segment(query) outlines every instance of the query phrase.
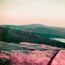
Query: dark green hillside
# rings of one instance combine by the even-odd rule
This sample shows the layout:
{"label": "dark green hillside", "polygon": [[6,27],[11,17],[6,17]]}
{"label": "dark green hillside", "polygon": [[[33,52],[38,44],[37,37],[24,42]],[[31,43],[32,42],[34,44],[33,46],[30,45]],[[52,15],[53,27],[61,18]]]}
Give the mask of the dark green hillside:
{"label": "dark green hillside", "polygon": [[[11,42],[19,43],[20,42],[31,42],[36,43],[45,44],[53,46],[61,47],[65,47],[65,43],[64,43],[54,40],[48,39],[51,37],[51,38],[55,37],[64,38],[65,36],[64,37],[65,34],[61,34],[61,30],[60,32],[53,30],[55,29],[50,29],[49,27],[41,26],[37,25],[39,26],[35,25],[29,26],[17,26],[10,25],[6,26],[1,26],[0,29],[1,27],[0,31],[2,28],[2,33],[1,34],[2,38],[1,39],[2,41]],[[51,34],[51,32],[55,33],[56,34]],[[51,35],[52,36],[50,36],[50,35]],[[61,36],[62,35],[64,36]]]}
{"label": "dark green hillside", "polygon": [[27,25],[19,26],[11,25],[3,26],[3,27],[8,29],[9,30],[10,29],[22,31],[26,32],[30,32],[42,37],[49,38],[65,38],[65,29],[63,28],[52,27],[43,25],[35,24],[31,24],[33,25]]}

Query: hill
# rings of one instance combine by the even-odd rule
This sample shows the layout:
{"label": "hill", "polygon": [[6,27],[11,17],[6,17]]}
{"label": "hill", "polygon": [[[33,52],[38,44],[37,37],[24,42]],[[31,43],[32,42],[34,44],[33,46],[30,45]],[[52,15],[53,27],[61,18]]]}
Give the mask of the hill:
{"label": "hill", "polygon": [[45,44],[53,46],[61,47],[65,47],[65,43],[55,40],[49,39],[52,38],[65,38],[64,34],[65,36],[65,29],[63,28],[58,28],[46,26],[37,24],[35,25],[31,24],[33,25],[18,26],[14,25],[6,25],[0,26],[1,33],[1,37],[0,35],[2,41],[9,42],[13,42],[17,43],[22,42],[29,42],[36,43]]}

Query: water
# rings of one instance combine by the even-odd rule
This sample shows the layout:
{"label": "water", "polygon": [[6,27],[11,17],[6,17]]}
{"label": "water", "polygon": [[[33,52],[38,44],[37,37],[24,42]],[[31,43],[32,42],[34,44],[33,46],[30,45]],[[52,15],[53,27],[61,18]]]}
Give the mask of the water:
{"label": "water", "polygon": [[59,38],[51,38],[52,40],[56,40],[62,42],[64,42],[65,44],[65,39]]}

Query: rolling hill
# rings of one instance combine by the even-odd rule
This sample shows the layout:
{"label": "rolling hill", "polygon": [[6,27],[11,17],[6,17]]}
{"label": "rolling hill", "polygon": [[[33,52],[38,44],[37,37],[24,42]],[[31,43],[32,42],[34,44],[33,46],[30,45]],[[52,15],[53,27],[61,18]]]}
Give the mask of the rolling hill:
{"label": "rolling hill", "polygon": [[55,40],[49,39],[52,38],[64,38],[65,40],[65,29],[63,28],[52,27],[38,24],[33,24],[31,25],[25,25],[21,26],[13,25],[4,25],[0,26],[0,30],[1,34],[0,32],[1,37],[0,35],[2,41],[11,42],[19,43],[20,42],[29,42],[36,43],[45,44],[53,46],[61,47],[65,47],[65,43]]}

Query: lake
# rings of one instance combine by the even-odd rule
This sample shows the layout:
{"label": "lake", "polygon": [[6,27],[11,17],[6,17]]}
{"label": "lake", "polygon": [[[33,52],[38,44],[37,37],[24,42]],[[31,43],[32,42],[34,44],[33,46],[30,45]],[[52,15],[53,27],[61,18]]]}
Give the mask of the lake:
{"label": "lake", "polygon": [[52,40],[56,40],[61,42],[65,42],[65,39],[61,38],[51,38]]}

